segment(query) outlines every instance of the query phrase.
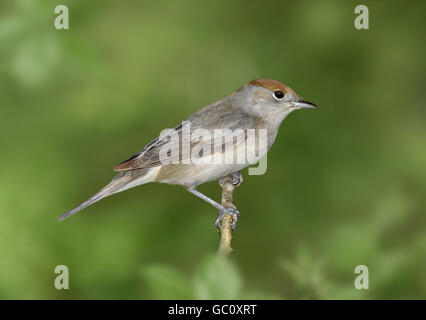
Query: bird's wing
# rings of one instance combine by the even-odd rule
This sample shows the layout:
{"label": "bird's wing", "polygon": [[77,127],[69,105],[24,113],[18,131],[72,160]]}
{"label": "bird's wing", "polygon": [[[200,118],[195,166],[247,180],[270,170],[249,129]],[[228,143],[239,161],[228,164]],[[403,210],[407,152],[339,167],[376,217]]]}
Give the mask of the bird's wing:
{"label": "bird's wing", "polygon": [[[140,151],[114,167],[114,171],[127,171],[151,168],[165,165],[160,159],[160,151],[162,147],[167,148],[167,150],[176,150],[176,152],[170,152],[167,157],[168,163],[190,163],[191,153],[196,146],[198,150],[207,148],[210,143],[211,156],[216,152],[222,152],[228,148],[230,144],[233,144],[234,148],[240,145],[247,139],[247,131],[244,129],[250,129],[254,128],[254,122],[253,118],[243,113],[239,114],[234,113],[222,113],[221,116],[214,115],[216,124],[214,129],[231,129],[235,134],[231,142],[229,140],[224,142],[222,139],[213,139],[214,135],[213,129],[207,130],[210,134],[211,139],[206,138],[206,136],[202,136],[196,141],[191,140],[187,143],[182,143],[182,124],[172,129],[178,134],[179,139],[174,140],[159,137],[149,143]],[[191,134],[197,129],[202,129],[201,120],[197,118],[193,118],[189,117]]]}
{"label": "bird's wing", "polygon": [[[159,138],[161,137],[157,137],[157,138],[153,140],[145,146],[142,150],[131,156],[131,157],[115,166],[113,169],[118,172],[123,171],[128,171],[159,166],[157,165],[153,165],[159,158],[159,152],[160,148],[168,142]],[[180,125],[172,129],[177,131],[177,132],[181,131],[181,125]],[[155,161],[153,160],[158,159]]]}

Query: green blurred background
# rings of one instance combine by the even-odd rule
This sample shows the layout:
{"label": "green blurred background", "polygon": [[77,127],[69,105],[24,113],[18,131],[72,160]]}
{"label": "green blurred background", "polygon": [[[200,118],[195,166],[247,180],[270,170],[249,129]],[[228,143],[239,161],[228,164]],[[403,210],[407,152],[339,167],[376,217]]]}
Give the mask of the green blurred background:
{"label": "green blurred background", "polygon": [[[0,298],[71,299],[234,298],[323,299],[426,298],[426,128],[425,53],[426,1],[383,1],[103,1],[17,0],[0,2],[0,156]],[[282,81],[308,100],[319,104],[320,110],[295,112],[285,120],[268,158],[268,172],[261,176],[248,176],[233,196],[242,216],[234,236],[232,259],[226,262],[213,259],[219,238],[213,226],[217,211],[177,186],[150,184],[108,198],[63,222],[54,219],[94,193],[114,176],[111,167],[140,149],[163,129],[175,125],[202,106],[226,96],[245,83],[260,76]],[[54,267],[62,263],[70,267],[70,290],[57,291],[54,286]],[[360,31],[354,29],[355,5],[367,4],[370,11],[370,30]],[[70,30],[54,29],[55,5],[67,4],[70,11]],[[370,290],[354,289],[356,265],[367,265],[370,273]],[[216,182],[201,186],[200,190],[219,200],[220,189]]]}

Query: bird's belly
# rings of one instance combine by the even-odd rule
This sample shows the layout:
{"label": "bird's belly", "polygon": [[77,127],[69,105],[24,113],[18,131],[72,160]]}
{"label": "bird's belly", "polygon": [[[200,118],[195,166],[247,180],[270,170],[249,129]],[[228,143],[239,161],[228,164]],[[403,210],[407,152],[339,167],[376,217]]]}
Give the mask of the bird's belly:
{"label": "bird's belly", "polygon": [[[162,166],[154,180],[161,183],[175,184],[182,185],[186,187],[194,187],[200,184],[218,179],[243,169],[250,165],[257,163],[265,154],[267,152],[267,148],[259,150],[259,146],[254,145],[250,145],[238,155],[238,150],[234,149],[224,153],[222,159],[218,162],[215,161],[214,155],[210,155],[203,158],[205,164],[198,164],[194,163],[186,164],[172,164]],[[252,156],[248,156],[250,153]]]}
{"label": "bird's belly", "polygon": [[181,164],[174,165],[162,166],[155,180],[161,183],[175,184],[182,185],[186,187],[195,187],[200,184],[210,181],[217,180],[232,173],[243,169],[249,165],[247,164],[209,164],[203,165],[187,164],[189,165]]}

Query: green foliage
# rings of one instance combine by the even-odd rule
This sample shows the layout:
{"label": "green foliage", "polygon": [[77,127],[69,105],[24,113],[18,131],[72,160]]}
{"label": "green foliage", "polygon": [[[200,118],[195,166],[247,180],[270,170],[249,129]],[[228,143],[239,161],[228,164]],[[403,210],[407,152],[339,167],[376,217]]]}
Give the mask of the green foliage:
{"label": "green foliage", "polygon": [[227,260],[219,256],[217,257],[210,257],[200,265],[195,275],[194,286],[195,295],[201,299],[237,299],[241,293],[241,281],[240,276],[235,267]]}
{"label": "green foliage", "polygon": [[279,296],[262,292],[258,290],[253,290],[244,288],[240,273],[231,261],[220,256],[208,255],[197,265],[192,277],[186,277],[182,274],[169,266],[161,265],[151,265],[144,268],[143,273],[143,280],[149,288],[152,293],[152,298],[167,299],[218,299],[222,300],[231,299],[279,299]]}
{"label": "green foliage", "polygon": [[162,265],[150,265],[143,268],[143,278],[147,284],[152,293],[152,298],[157,299],[191,299],[191,289],[188,285],[187,281],[183,275],[172,268]]}

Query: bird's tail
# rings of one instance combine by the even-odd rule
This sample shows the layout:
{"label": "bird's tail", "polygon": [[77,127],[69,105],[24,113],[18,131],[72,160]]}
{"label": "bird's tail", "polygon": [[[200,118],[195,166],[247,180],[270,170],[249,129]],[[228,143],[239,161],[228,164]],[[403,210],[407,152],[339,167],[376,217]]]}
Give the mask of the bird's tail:
{"label": "bird's tail", "polygon": [[127,189],[127,185],[133,180],[131,176],[123,172],[117,175],[108,185],[103,188],[97,193],[90,198],[74,208],[58,217],[56,220],[61,221],[67,218],[85,208],[99,201],[104,198],[109,196],[113,194]]}

